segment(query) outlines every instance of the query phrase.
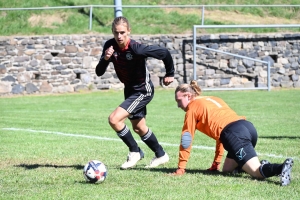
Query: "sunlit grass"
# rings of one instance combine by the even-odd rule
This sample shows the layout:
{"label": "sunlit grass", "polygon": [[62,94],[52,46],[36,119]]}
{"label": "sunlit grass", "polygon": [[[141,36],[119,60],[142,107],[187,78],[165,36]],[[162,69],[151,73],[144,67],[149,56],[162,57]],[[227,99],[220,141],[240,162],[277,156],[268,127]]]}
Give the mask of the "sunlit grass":
{"label": "sunlit grass", "polygon": [[[221,97],[239,114],[247,117],[257,128],[259,135],[258,143],[256,149],[261,159],[266,159],[275,163],[280,163],[287,157],[294,157],[295,163],[292,174],[292,184],[286,187],[279,187],[279,177],[273,177],[264,181],[256,181],[246,174],[234,175],[218,173],[209,173],[205,170],[210,167],[214,154],[215,141],[197,131],[193,144],[194,146],[189,161],[186,175],[179,177],[170,177],[166,174],[174,171],[177,166],[178,158],[178,148],[183,120],[185,113],[176,107],[173,90],[157,89],[154,98],[148,106],[147,124],[156,135],[166,151],[170,156],[170,162],[163,166],[152,170],[144,169],[154,155],[145,144],[140,141],[136,134],[134,136],[145,153],[145,158],[138,163],[137,167],[131,170],[119,170],[120,165],[125,161],[128,150],[108,124],[107,117],[119,104],[123,98],[123,91],[114,91],[74,94],[36,96],[0,97],[0,150],[1,154],[0,163],[0,199],[84,199],[88,198],[105,199],[213,199],[221,198],[236,199],[298,199],[300,190],[299,143],[300,106],[298,102],[300,98],[299,90],[261,91],[225,91],[213,92],[205,91],[202,95],[212,95]],[[103,161],[109,169],[107,180],[103,184],[97,185],[85,183],[82,173],[83,166],[91,159],[97,159]],[[130,123],[126,122],[130,128]]]}
{"label": "sunlit grass", "polygon": [[[96,33],[111,34],[111,22],[114,17],[114,8],[100,7],[94,7],[93,11],[92,30],[89,29],[89,21],[90,9],[88,5],[113,5],[114,2],[105,0],[98,1],[94,0],[89,1],[75,0],[60,1],[31,0],[27,1],[4,1],[0,2],[0,8],[18,8],[72,6],[86,6],[81,8],[63,9],[37,10],[0,11],[0,35],[37,35],[56,34],[79,34]],[[201,8],[193,8],[183,12],[181,8],[172,10],[164,8],[125,8],[122,9],[123,15],[129,19],[133,26],[134,34],[175,34],[192,33],[192,29],[193,25],[201,25]],[[154,1],[146,1],[124,0],[121,5],[255,5],[259,4],[261,5],[284,4],[289,5],[298,4],[296,0],[290,0],[282,2],[274,0],[262,1],[251,0],[246,2],[245,0],[235,1],[230,0],[224,1],[219,0],[201,1],[194,0],[190,1],[181,0],[169,2],[160,0]],[[284,19],[299,19],[299,7],[236,7],[207,7],[206,9],[211,11],[218,10],[242,13],[263,17],[278,17]],[[222,18],[213,20],[205,17],[204,24],[208,25],[227,24],[236,24],[233,22],[223,22]],[[278,29],[263,29],[243,29],[242,32],[252,32],[256,33],[267,32],[278,32]],[[221,29],[207,29],[206,33],[236,32],[241,30]],[[29,20],[31,16],[45,14],[41,20],[39,25],[33,24]],[[65,13],[65,17],[61,17],[62,22],[58,23],[52,18],[60,13]],[[298,31],[300,29],[290,28],[283,31]],[[247,24],[247,15],[243,24]],[[50,25],[44,26],[47,21]]]}

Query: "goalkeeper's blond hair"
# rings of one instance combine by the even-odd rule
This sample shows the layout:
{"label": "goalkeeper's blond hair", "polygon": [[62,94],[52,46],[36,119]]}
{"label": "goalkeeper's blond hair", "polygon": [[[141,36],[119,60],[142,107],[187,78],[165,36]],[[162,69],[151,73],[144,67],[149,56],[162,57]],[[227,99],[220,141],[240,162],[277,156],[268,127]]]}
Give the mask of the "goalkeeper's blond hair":
{"label": "goalkeeper's blond hair", "polygon": [[177,87],[175,91],[175,94],[179,91],[184,93],[187,92],[191,93],[193,97],[196,97],[201,95],[201,88],[198,86],[197,81],[193,80],[189,83],[191,84],[182,84],[178,86]]}

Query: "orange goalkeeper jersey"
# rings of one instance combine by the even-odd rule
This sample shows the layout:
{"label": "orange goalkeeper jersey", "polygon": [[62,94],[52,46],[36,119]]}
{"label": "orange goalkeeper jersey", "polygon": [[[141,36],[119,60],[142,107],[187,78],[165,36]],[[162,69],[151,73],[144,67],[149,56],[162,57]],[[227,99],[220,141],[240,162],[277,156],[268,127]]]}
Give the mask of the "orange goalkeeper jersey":
{"label": "orange goalkeeper jersey", "polygon": [[[182,130],[182,135],[186,132],[190,133],[193,141],[196,129],[197,130],[216,140],[216,147],[214,161],[217,162],[221,162],[224,151],[224,148],[222,144],[219,139],[221,133],[225,126],[232,122],[243,119],[247,119],[243,116],[239,116],[221,99],[217,97],[209,96],[201,96],[189,103],[186,113],[184,123]],[[182,145],[180,145],[179,159],[178,168],[186,169],[187,162],[189,158],[192,145],[192,141],[188,148],[184,149]]]}

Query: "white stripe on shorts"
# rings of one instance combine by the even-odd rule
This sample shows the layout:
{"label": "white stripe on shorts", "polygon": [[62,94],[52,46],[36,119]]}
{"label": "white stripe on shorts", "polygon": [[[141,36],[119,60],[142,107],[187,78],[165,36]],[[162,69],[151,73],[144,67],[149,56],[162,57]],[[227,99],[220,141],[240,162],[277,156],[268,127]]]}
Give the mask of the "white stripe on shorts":
{"label": "white stripe on shorts", "polygon": [[148,70],[145,72],[147,73],[146,78],[146,83],[145,87],[147,92],[146,95],[142,94],[128,107],[127,111],[128,113],[132,113],[132,112],[140,102],[141,101],[143,100],[145,96],[151,96],[152,92],[151,85],[149,83],[150,78]]}
{"label": "white stripe on shorts", "polygon": [[127,110],[129,113],[133,113],[132,112],[135,108],[139,103],[140,103],[141,99],[142,101],[145,95],[141,94],[128,108]]}

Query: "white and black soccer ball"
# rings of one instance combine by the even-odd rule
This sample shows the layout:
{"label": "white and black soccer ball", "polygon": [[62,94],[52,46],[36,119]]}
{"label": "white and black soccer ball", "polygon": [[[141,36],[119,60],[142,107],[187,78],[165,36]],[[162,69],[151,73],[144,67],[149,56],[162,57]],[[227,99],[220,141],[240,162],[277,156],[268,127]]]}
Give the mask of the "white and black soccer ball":
{"label": "white and black soccer ball", "polygon": [[83,171],[83,175],[86,181],[90,183],[101,183],[106,179],[108,172],[107,173],[107,168],[104,163],[100,162],[102,161],[95,160],[91,160],[85,165]]}

